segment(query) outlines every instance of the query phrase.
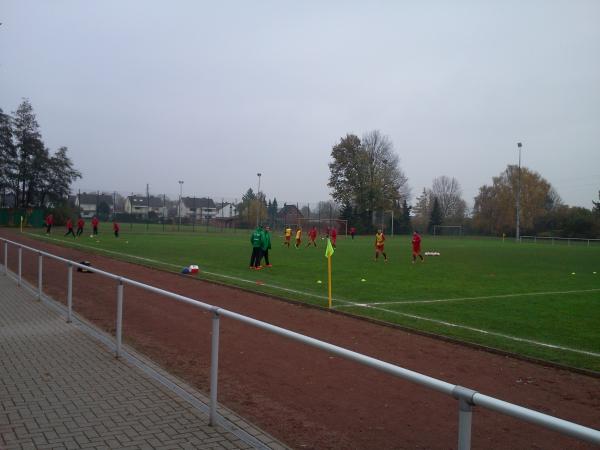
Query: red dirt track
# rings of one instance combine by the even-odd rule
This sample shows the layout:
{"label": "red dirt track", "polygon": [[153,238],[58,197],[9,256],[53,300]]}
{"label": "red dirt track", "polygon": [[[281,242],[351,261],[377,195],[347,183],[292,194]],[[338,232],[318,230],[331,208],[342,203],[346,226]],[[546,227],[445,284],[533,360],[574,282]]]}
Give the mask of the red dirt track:
{"label": "red dirt track", "polygon": [[[454,399],[363,366],[229,319],[222,319],[219,370],[219,401],[293,448],[380,449],[451,449],[457,446],[458,401]],[[463,385],[488,395],[595,428],[600,428],[600,379],[492,353],[313,308],[298,305],[228,287],[25,238],[12,230],[1,229],[0,236],[76,261],[89,260],[95,267],[283,327],[452,383]],[[183,378],[203,391],[207,392],[210,355],[210,315],[193,307],[125,285],[124,339],[174,374]],[[489,449],[566,449],[595,448],[589,444],[480,408],[474,407],[472,448]],[[114,331],[116,283],[100,275],[74,272],[74,310],[103,330]],[[65,265],[44,258],[44,293],[65,303],[67,273]],[[23,254],[23,277],[37,285],[37,256],[26,250]],[[17,250],[9,246],[9,267],[16,272]]]}

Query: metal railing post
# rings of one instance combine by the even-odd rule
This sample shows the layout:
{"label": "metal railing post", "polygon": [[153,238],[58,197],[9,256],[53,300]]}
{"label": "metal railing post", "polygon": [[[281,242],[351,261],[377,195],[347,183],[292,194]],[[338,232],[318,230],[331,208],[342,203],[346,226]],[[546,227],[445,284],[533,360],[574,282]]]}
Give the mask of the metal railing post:
{"label": "metal railing post", "polygon": [[472,405],[465,400],[461,398],[459,401],[459,417],[458,450],[471,450],[471,437],[472,415]]}
{"label": "metal railing post", "polygon": [[6,241],[4,244],[4,274],[7,275],[8,275],[8,244]]}
{"label": "metal railing post", "polygon": [[217,397],[218,383],[219,335],[220,319],[218,309],[213,310],[212,325],[211,352],[210,384],[210,402],[209,425],[213,426],[217,426]]}
{"label": "metal railing post", "polygon": [[71,263],[68,263],[68,276],[67,299],[67,305],[68,309],[67,314],[67,323],[71,323],[72,321],[72,293],[73,287],[72,289],[73,282],[72,284],[73,276],[73,267]]}
{"label": "metal railing post", "polygon": [[22,278],[22,247],[19,247],[18,250],[18,286],[21,286]]}
{"label": "metal railing post", "polygon": [[42,288],[43,276],[43,256],[40,252],[38,255],[38,299],[41,300],[43,287]]}
{"label": "metal railing post", "polygon": [[121,279],[119,279],[117,290],[117,306],[116,329],[116,358],[120,358],[121,354],[122,342],[122,328],[123,306],[123,283]]}
{"label": "metal railing post", "polygon": [[470,450],[471,446],[472,409],[473,405],[473,397],[478,392],[458,385],[454,387],[451,395],[459,400],[459,412],[458,435],[458,450]]}

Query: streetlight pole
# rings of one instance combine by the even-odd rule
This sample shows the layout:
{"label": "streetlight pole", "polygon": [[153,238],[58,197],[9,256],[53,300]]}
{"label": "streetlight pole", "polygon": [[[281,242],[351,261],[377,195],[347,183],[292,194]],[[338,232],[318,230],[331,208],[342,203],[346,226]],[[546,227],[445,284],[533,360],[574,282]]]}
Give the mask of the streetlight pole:
{"label": "streetlight pole", "polygon": [[182,187],[184,182],[183,180],[179,180],[178,182],[180,185],[180,192],[178,206],[179,225],[179,229],[181,226],[181,210],[182,192]]}
{"label": "streetlight pole", "polygon": [[260,214],[260,200],[261,202],[260,195],[260,191],[261,173],[257,173],[258,181],[257,201],[257,220],[256,224],[257,228],[259,226]]}
{"label": "streetlight pole", "polygon": [[520,208],[521,186],[521,153],[522,143],[518,141],[517,146],[519,151],[518,172],[518,185],[516,205],[516,241],[519,242],[520,240]]}

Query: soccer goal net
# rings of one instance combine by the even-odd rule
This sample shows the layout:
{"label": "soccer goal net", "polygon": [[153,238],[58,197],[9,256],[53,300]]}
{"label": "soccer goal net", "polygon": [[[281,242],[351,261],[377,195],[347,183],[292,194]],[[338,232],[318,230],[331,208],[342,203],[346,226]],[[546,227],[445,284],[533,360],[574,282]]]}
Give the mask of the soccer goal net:
{"label": "soccer goal net", "polygon": [[343,219],[325,219],[303,218],[298,218],[298,222],[297,225],[299,225],[305,230],[310,230],[313,226],[317,228],[319,234],[323,235],[327,234],[328,230],[335,228],[339,236],[340,235],[348,235],[348,227],[347,220]]}
{"label": "soccer goal net", "polygon": [[433,230],[433,235],[436,236],[442,235],[443,236],[462,236],[462,226],[459,225],[455,226],[445,225],[447,226],[441,225],[434,225]]}

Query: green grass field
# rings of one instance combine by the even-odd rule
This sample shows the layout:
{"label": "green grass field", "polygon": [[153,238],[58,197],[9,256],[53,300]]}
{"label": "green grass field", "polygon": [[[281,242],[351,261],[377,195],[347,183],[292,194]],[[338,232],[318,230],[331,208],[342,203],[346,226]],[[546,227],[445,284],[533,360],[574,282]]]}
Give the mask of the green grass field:
{"label": "green grass field", "polygon": [[[373,238],[360,236],[353,240],[342,237],[333,257],[333,307],[343,311],[558,363],[600,372],[600,245],[551,245],[547,243],[516,243],[511,240],[468,238],[435,238],[424,236],[423,251],[439,251],[441,256],[427,257],[425,263],[410,264],[410,236],[396,236],[385,241],[389,262],[374,261]],[[96,240],[87,235],[75,241],[55,231],[52,241],[93,252],[177,272],[189,264],[198,264],[202,270],[198,277],[327,307],[327,261],[324,255],[324,241],[319,240],[319,248],[283,248],[281,233],[274,233],[270,259],[274,267],[258,271],[248,269],[251,250],[248,230],[223,233],[199,228],[194,232],[162,232],[162,226],[151,227],[147,233],[143,224],[130,231],[128,224],[123,226],[121,239],[114,238],[106,225]],[[41,231],[31,233],[41,239],[48,239]]]}

